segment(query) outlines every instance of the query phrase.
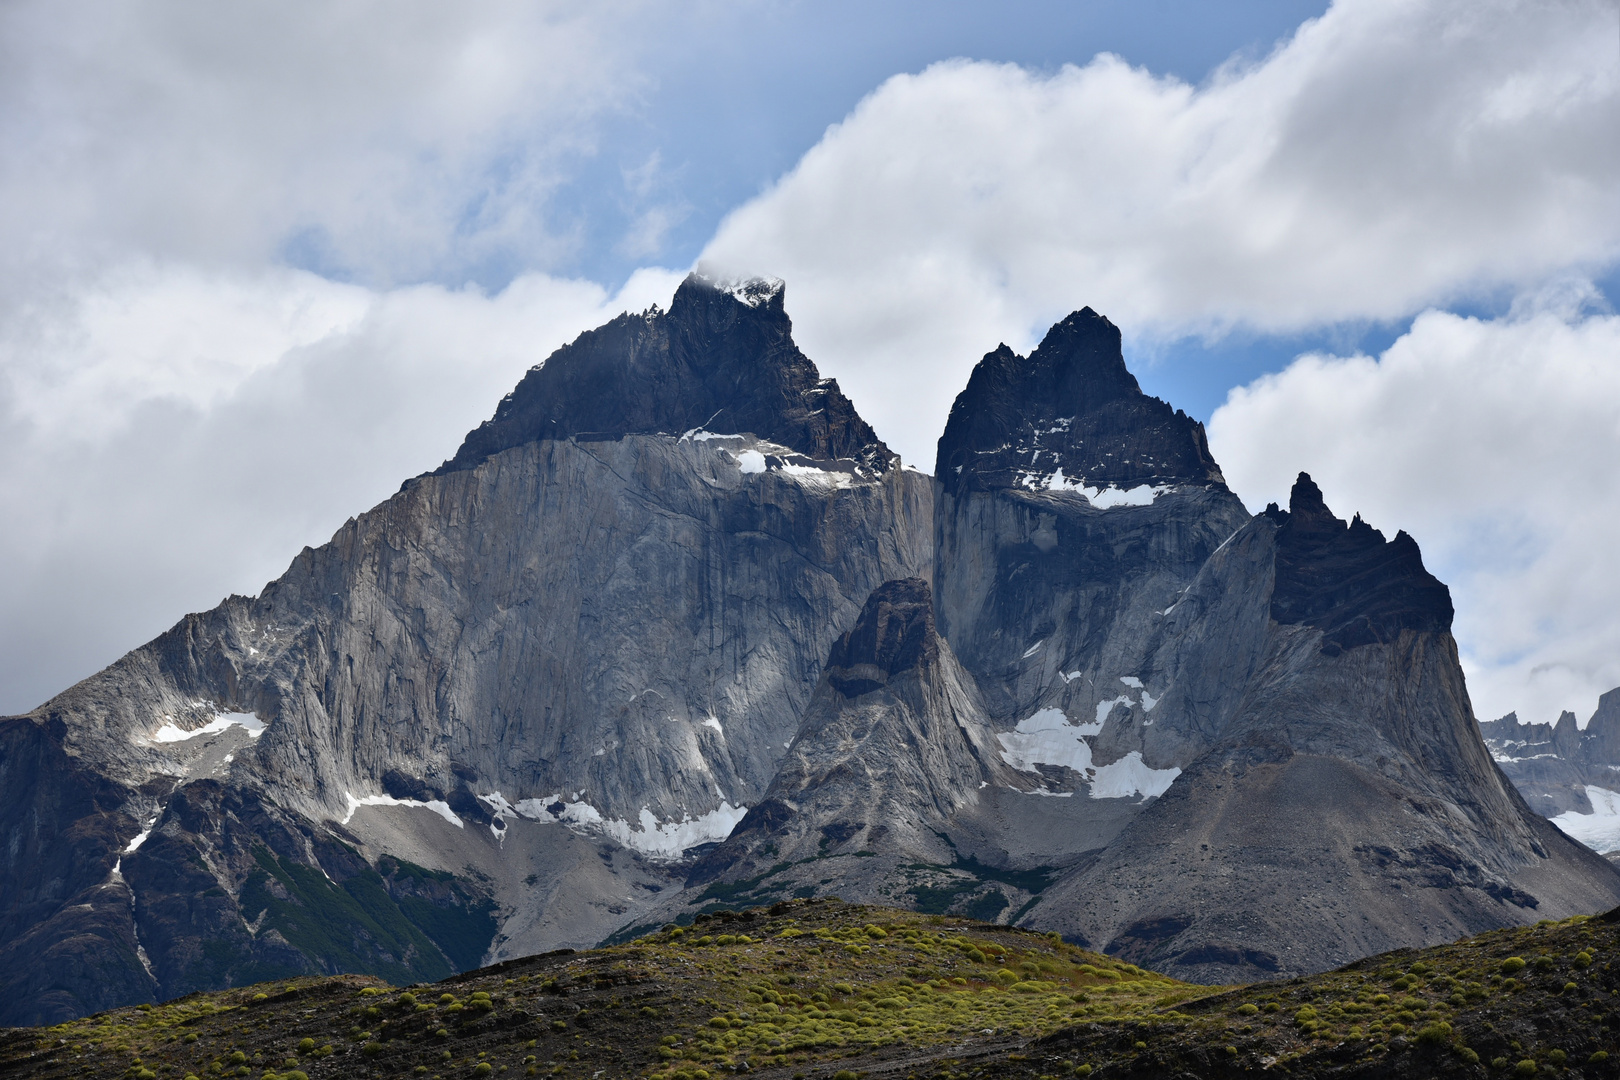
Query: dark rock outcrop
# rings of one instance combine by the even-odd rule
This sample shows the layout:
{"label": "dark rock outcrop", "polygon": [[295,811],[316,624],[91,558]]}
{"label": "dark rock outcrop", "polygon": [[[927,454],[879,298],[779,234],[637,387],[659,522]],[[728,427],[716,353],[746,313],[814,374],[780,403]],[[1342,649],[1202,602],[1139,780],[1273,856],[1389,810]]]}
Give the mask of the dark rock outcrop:
{"label": "dark rock outcrop", "polygon": [[1425,570],[1416,542],[1402,530],[1391,542],[1356,515],[1348,525],[1328,511],[1319,488],[1306,473],[1301,473],[1291,493],[1289,511],[1285,514],[1272,504],[1265,513],[1279,524],[1276,540],[1276,572],[1271,601],[1271,618],[1282,624],[1307,624],[1323,630],[1323,650],[1332,654],[1361,645],[1392,642],[1402,631],[1449,632],[1453,611],[1448,589]]}
{"label": "dark rock outcrop", "polygon": [[936,474],[948,493],[1012,488],[1047,489],[1055,475],[1058,485],[1130,488],[1142,485],[1223,483],[1220,472],[1210,454],[1202,425],[1159,399],[1145,395],[1123,361],[1119,329],[1088,306],[1053,326],[1035,351],[1026,359],[1003,345],[983,358],[954,404],[938,447]]}
{"label": "dark rock outcrop", "polygon": [[777,890],[813,884],[834,864],[841,888],[876,888],[902,864],[951,862],[953,851],[945,834],[958,814],[978,801],[978,793],[986,784],[1016,782],[1016,774],[1001,761],[970,683],[935,629],[928,582],[916,578],[885,583],[869,597],[856,623],[832,645],[823,678],[806,711],[804,721],[763,800],[738,825],[727,840],[696,865],[690,883],[700,885],[724,874],[732,880],[754,877],[775,867],[772,885]]}
{"label": "dark rock outcrop", "polygon": [[666,314],[654,308],[640,315],[625,314],[597,329],[588,331],[531,370],[499,406],[494,417],[469,434],[456,455],[437,470],[438,474],[473,468],[499,452],[539,440],[601,441],[634,434],[678,434],[699,429],[719,433],[748,433],[814,459],[851,459],[876,470],[887,468],[894,458],[832,379],[821,379],[815,365],[794,345],[781,282],[755,281],[726,286],[693,274],[678,289]]}

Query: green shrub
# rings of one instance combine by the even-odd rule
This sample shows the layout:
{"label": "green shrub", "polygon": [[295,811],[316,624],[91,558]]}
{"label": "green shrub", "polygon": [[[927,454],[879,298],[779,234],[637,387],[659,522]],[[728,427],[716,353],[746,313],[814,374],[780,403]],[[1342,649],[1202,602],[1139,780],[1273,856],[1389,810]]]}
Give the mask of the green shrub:
{"label": "green shrub", "polygon": [[492,1065],[488,1062],[481,1062],[476,1065],[472,1071],[472,1075],[476,1077],[484,1077],[488,1076],[494,1071]]}
{"label": "green shrub", "polygon": [[1089,1064],[1081,1064],[1074,1071],[1075,1077],[1089,1077],[1093,1071],[1093,1067]]}
{"label": "green shrub", "polygon": [[1415,1038],[1420,1044],[1435,1045],[1441,1045],[1449,1042],[1453,1030],[1451,1024],[1437,1020],[1426,1025],[1417,1032]]}
{"label": "green shrub", "polygon": [[1455,1053],[1466,1063],[1471,1065],[1478,1064],[1480,1059],[1478,1053],[1472,1049],[1468,1047],[1457,1044],[1454,1048]]}
{"label": "green shrub", "polygon": [[1256,1015],[1260,1011],[1258,1007],[1251,1003],[1245,1003],[1236,1010],[1239,1015],[1248,1016]]}
{"label": "green shrub", "polygon": [[1537,1063],[1532,1059],[1525,1059],[1518,1062],[1514,1069],[1514,1075],[1522,1077],[1532,1077],[1536,1075],[1539,1070]]}
{"label": "green shrub", "polygon": [[401,1006],[408,1007],[413,1007],[416,1003],[415,995],[408,991],[400,995],[398,1002]]}
{"label": "green shrub", "polygon": [[1588,1060],[1588,1064],[1600,1064],[1607,1061],[1609,1055],[1606,1051],[1600,1050],[1592,1054]]}
{"label": "green shrub", "polygon": [[1561,988],[1560,993],[1570,993],[1578,991],[1579,988],[1577,984],[1573,982],[1568,982]]}
{"label": "green shrub", "polygon": [[1504,959],[1498,967],[1502,974],[1507,975],[1514,975],[1523,970],[1527,965],[1525,960],[1516,956]]}
{"label": "green shrub", "polygon": [[1583,950],[1576,955],[1573,961],[1574,965],[1578,968],[1583,969],[1589,966],[1592,962],[1593,958],[1590,952]]}
{"label": "green shrub", "polygon": [[859,1076],[854,1070],[838,1070],[834,1075],[833,1080],[859,1080]]}
{"label": "green shrub", "polygon": [[1567,1056],[1566,1052],[1560,1049],[1554,1049],[1548,1053],[1549,1061],[1556,1066],[1562,1067],[1567,1060]]}
{"label": "green shrub", "polygon": [[297,1051],[301,1054],[308,1054],[315,1050],[316,1044],[312,1038],[303,1038],[297,1045]]}
{"label": "green shrub", "polygon": [[362,1053],[368,1057],[375,1056],[382,1053],[384,1049],[383,1044],[376,1042],[368,1042],[362,1046]]}

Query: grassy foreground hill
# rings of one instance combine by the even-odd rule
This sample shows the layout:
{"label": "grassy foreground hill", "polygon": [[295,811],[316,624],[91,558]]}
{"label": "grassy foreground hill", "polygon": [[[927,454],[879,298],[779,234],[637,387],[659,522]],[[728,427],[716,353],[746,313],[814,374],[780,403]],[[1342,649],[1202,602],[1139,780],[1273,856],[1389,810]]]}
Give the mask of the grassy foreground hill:
{"label": "grassy foreground hill", "polygon": [[0,1077],[118,1077],[124,1080],[396,1078],[403,1080],[642,1077],[658,1080],[706,1080],[741,1071],[784,1080],[978,1080],[982,1078],[1213,1077],[1254,1073],[1288,1077],[1613,1076],[1620,1072],[1620,912],[1486,934],[1437,948],[1386,953],[1319,976],[1233,988],[1191,986],[1034,933],[939,916],[812,899],[741,912],[718,912],[616,947],[536,956],[399,990],[364,975],[303,979],[190,996],[162,1005],[117,1010],[48,1028],[0,1032]]}

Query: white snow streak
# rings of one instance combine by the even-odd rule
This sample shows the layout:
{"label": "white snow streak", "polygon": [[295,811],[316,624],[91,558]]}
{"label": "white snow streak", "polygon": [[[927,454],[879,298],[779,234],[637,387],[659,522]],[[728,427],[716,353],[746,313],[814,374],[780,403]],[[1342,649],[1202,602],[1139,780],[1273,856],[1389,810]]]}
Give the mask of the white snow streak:
{"label": "white snow streak", "polygon": [[1084,480],[1073,480],[1065,477],[1061,467],[1043,479],[1027,475],[1024,480],[1026,486],[1034,490],[1062,491],[1080,494],[1093,508],[1106,509],[1123,506],[1144,506],[1152,504],[1159,496],[1170,489],[1169,485],[1150,485],[1144,484],[1128,489],[1122,489],[1112,485],[1104,488],[1086,486]]}
{"label": "white snow streak", "polygon": [[203,735],[210,735],[222,733],[234,724],[242,726],[252,738],[258,738],[265,729],[264,723],[253,713],[221,712],[202,727],[188,731],[178,727],[171,717],[165,716],[165,721],[151,737],[155,741],[161,743],[173,743],[187,740]]}
{"label": "white snow streak", "polygon": [[[604,833],[626,846],[651,856],[665,858],[678,858],[684,850],[698,844],[725,839],[747,812],[747,806],[733,806],[723,798],[719,808],[695,818],[685,814],[680,821],[660,822],[647,806],[642,808],[635,824],[623,819],[606,818],[590,803],[577,799],[570,801],[555,795],[550,797],[525,799],[515,805],[515,812],[523,817],[543,822],[555,821],[580,830]],[[562,803],[562,809],[554,815],[549,808]]]}
{"label": "white snow streak", "polygon": [[464,828],[464,823],[443,800],[420,801],[416,800],[398,799],[384,795],[373,795],[358,798],[346,790],[345,795],[348,804],[347,813],[340,823],[347,825],[358,808],[364,806],[395,806],[418,807],[428,809],[437,814],[458,828]]}

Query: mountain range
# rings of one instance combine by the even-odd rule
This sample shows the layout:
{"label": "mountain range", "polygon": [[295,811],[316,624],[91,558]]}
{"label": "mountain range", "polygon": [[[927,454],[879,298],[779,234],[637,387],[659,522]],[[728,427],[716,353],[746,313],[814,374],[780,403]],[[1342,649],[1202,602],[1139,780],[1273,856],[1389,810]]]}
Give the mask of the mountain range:
{"label": "mountain range", "polygon": [[1410,537],[1339,518],[1303,473],[1288,503],[1253,516],[1227,487],[1198,422],[1142,392],[1123,362],[1119,330],[1088,307],[1057,323],[1027,357],[1002,346],[983,357],[953,406],[931,476],[901,462],[794,343],[781,282],[722,283],[691,275],[670,302],[587,332],[534,368],[445,464],[342,527],[254,597],[230,596],[25,715],[0,721],[0,1024],[46,1024],[116,1006],[266,980],[349,971],[410,983],[558,947],[582,947],[742,903],[830,895],[1017,923],[1185,980],[1225,983],[1322,971],[1373,952],[1614,907],[1620,872],[1527,806],[1480,735],[1450,632],[1452,604]]}

